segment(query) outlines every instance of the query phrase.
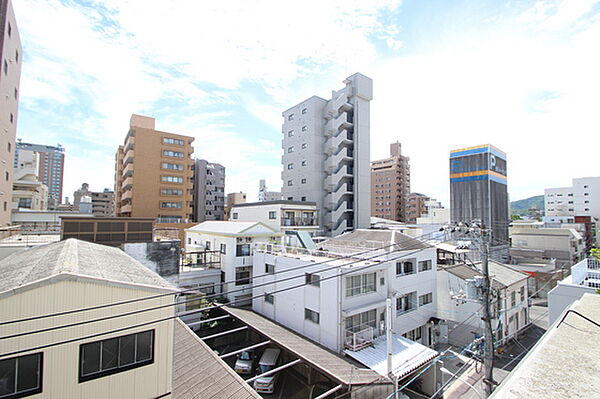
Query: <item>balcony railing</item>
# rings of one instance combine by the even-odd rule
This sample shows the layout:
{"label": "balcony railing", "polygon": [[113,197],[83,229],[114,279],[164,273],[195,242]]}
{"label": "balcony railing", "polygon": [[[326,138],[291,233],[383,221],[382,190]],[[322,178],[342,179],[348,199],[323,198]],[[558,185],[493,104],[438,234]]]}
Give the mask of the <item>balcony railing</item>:
{"label": "balcony railing", "polygon": [[281,221],[281,226],[317,226],[316,219],[312,218],[282,218]]}
{"label": "balcony railing", "polygon": [[345,332],[345,348],[350,350],[355,351],[365,348],[372,345],[374,336],[374,330],[371,326],[367,326],[355,332],[354,329],[347,329]]}
{"label": "balcony railing", "polygon": [[154,221],[157,223],[189,223],[189,220],[184,218],[159,217]]}

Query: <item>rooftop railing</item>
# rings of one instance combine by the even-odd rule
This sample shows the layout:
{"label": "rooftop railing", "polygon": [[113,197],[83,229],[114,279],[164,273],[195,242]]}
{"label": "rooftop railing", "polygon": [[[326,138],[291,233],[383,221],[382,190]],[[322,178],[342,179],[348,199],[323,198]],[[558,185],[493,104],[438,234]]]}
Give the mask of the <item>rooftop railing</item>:
{"label": "rooftop railing", "polygon": [[345,332],[345,348],[353,351],[357,351],[372,345],[374,337],[374,330],[371,326],[367,326],[356,331],[355,329],[347,329]]}

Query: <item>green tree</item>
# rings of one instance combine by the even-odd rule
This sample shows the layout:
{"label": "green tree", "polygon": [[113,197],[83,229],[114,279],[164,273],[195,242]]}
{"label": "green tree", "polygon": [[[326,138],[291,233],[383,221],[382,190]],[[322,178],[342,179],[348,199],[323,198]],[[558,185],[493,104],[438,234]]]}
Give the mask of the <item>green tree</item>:
{"label": "green tree", "polygon": [[520,220],[522,219],[520,215],[514,214],[511,216],[511,220]]}
{"label": "green tree", "polygon": [[594,259],[600,261],[600,249],[598,248],[592,248],[590,251],[590,256]]}

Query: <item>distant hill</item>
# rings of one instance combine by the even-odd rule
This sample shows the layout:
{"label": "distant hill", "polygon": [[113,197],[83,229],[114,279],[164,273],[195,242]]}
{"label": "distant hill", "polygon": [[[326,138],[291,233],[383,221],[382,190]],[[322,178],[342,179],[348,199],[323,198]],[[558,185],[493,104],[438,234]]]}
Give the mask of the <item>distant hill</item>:
{"label": "distant hill", "polygon": [[511,208],[512,214],[522,215],[527,215],[528,208],[535,207],[543,211],[544,209],[544,195],[540,195],[516,201],[511,201]]}

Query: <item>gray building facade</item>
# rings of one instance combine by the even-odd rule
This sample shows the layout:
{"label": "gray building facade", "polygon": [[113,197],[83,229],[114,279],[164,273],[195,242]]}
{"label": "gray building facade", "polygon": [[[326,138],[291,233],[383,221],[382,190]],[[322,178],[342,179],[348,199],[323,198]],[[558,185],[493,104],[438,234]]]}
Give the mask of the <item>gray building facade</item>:
{"label": "gray building facade", "polygon": [[16,145],[14,161],[14,167],[17,168],[18,155],[20,151],[32,151],[40,154],[39,171],[38,175],[41,181],[48,187],[48,209],[52,210],[57,209],[61,202],[63,190],[64,163],[65,159],[65,149],[59,144],[55,146],[27,143],[21,141],[17,141]]}
{"label": "gray building facade", "polygon": [[340,90],[332,92],[331,100],[313,96],[283,112],[282,143],[283,150],[282,193],[283,200],[304,201],[316,202],[320,217],[319,227],[326,236],[334,236],[359,228],[369,228],[371,208],[370,183],[370,102],[372,98],[372,80],[359,72],[343,80],[346,86]]}
{"label": "gray building facade", "polygon": [[224,192],[225,184],[225,167],[217,163],[213,163],[200,159],[196,159],[194,170],[194,210],[195,222],[201,223],[207,220],[225,220],[225,196]]}
{"label": "gray building facade", "polygon": [[508,245],[508,230],[510,219],[508,205],[507,180],[507,167],[506,154],[492,145],[483,145],[450,151],[450,196],[451,222],[470,222],[475,219],[481,220],[485,227],[492,229],[492,246],[503,246]]}

